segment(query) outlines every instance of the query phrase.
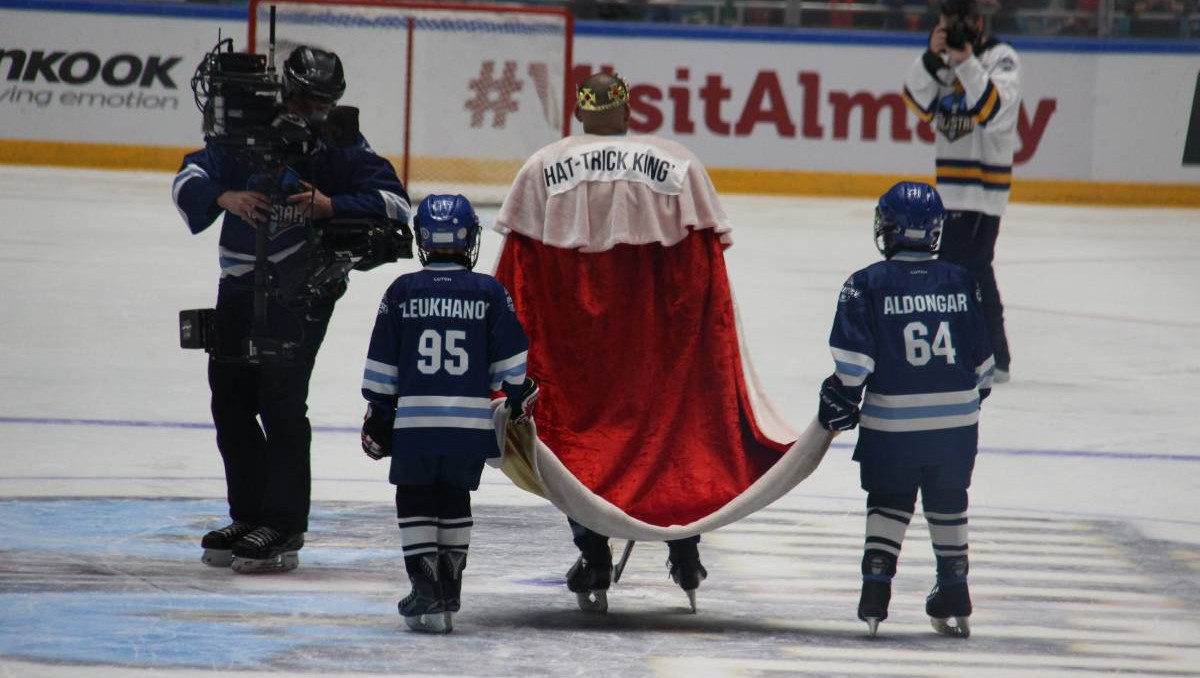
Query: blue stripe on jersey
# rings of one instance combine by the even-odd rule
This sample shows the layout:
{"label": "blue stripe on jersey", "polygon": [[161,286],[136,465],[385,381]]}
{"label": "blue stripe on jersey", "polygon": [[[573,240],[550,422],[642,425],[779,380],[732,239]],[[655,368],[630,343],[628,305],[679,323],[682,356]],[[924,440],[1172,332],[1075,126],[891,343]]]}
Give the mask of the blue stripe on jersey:
{"label": "blue stripe on jersey", "polygon": [[976,389],[961,391],[914,394],[884,395],[869,392],[865,395],[860,423],[865,428],[896,432],[929,431],[975,425],[978,420],[980,397]]}
{"label": "blue stripe on jersey", "polygon": [[470,429],[492,430],[494,425],[490,417],[486,418],[453,416],[397,416],[394,425],[394,429],[431,428]]}
{"label": "blue stripe on jersey", "polygon": [[377,360],[367,359],[364,371],[362,389],[386,396],[396,395],[399,371],[397,367]]}
{"label": "blue stripe on jersey", "polygon": [[396,382],[395,378],[381,373],[369,370],[364,370],[363,387],[364,389],[387,395],[394,395],[396,392]]}
{"label": "blue stripe on jersey", "polygon": [[396,413],[397,418],[404,417],[408,418],[423,417],[455,417],[478,418],[491,420],[492,416],[491,408],[451,407],[444,407],[426,406],[424,407],[403,407],[397,408]]}
{"label": "blue stripe on jersey", "polygon": [[526,376],[526,365],[523,361],[521,364],[502,372],[492,374],[491,389],[498,390],[505,382],[513,384],[522,384]]}
{"label": "blue stripe on jersey", "polygon": [[871,404],[864,404],[861,409],[862,415],[886,419],[908,419],[942,417],[969,414],[978,410],[980,400],[976,399],[970,402],[952,405],[941,405],[910,407],[889,407]]}
{"label": "blue stripe on jersey", "polygon": [[862,385],[870,374],[874,372],[875,361],[871,356],[864,354],[831,346],[830,350],[835,363],[835,372],[840,381],[846,386],[854,388]]}
{"label": "blue stripe on jersey", "polygon": [[849,363],[838,360],[835,360],[835,364],[837,372],[855,376],[866,376],[872,371],[863,366]]}
{"label": "blue stripe on jersey", "polygon": [[518,385],[523,383],[526,376],[528,351],[523,351],[504,359],[495,361],[489,365],[489,373],[491,378],[490,387],[494,390],[499,390],[505,382]]}
{"label": "blue stripe on jersey", "polygon": [[971,428],[977,426],[979,410],[966,414],[918,418],[892,419],[871,416],[865,413],[861,414],[860,421],[861,429],[892,433],[928,433],[950,429]]}

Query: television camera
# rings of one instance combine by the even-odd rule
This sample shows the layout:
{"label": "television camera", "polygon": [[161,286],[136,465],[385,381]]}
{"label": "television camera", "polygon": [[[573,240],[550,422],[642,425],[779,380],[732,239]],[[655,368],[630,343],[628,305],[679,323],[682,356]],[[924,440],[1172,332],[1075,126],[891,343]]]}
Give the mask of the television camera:
{"label": "television camera", "polygon": [[[203,130],[206,143],[223,148],[254,171],[250,189],[266,195],[273,207],[267,223],[256,228],[252,327],[239,352],[228,356],[227,342],[220,342],[221,327],[215,309],[190,309],[179,313],[180,344],[184,348],[201,348],[221,360],[256,363],[292,360],[305,338],[272,336],[267,320],[269,308],[274,315],[282,308],[297,316],[306,305],[341,293],[349,270],[365,270],[412,256],[413,233],[405,222],[384,218],[336,218],[320,221],[311,221],[302,205],[289,205],[286,198],[305,190],[292,167],[304,162],[323,145],[338,148],[358,142],[358,109],[336,105],[325,120],[315,123],[288,111],[283,101],[283,83],[274,66],[274,31],[275,7],[271,7],[269,55],[234,52],[232,39],[221,39],[199,64],[191,81],[195,101],[203,116]],[[306,229],[305,245],[297,255],[306,257],[300,273],[282,273],[268,257],[271,239],[294,226]]]}

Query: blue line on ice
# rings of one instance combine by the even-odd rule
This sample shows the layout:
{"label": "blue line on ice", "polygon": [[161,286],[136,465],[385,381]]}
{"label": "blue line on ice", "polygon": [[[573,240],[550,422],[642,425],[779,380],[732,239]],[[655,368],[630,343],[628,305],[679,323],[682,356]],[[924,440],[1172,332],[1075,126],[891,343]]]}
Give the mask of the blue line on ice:
{"label": "blue line on ice", "polygon": [[[1003,448],[980,446],[981,453],[992,455],[1061,457],[1079,457],[1118,460],[1200,462],[1200,454],[1177,454],[1110,451]],[[204,422],[183,422],[140,420],[29,417],[18,417],[0,416],[0,424],[50,425],[55,426],[80,426],[181,429],[213,429],[212,423]],[[359,427],[312,425],[313,433],[340,433],[359,434]],[[852,448],[852,444],[835,442],[832,446],[836,448]]]}

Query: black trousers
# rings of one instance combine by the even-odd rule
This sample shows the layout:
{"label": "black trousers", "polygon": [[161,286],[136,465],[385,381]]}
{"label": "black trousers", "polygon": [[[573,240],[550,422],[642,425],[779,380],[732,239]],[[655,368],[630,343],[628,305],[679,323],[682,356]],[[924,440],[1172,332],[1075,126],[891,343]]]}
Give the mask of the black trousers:
{"label": "black trousers", "polygon": [[307,532],[310,506],[311,477],[310,462],[311,429],[307,414],[307,394],[316,354],[323,339],[333,310],[334,300],[326,300],[299,312],[295,319],[304,325],[304,345],[295,361],[276,364],[250,364],[214,357],[209,360],[208,377],[212,394],[211,407],[218,447],[224,463],[230,518],[255,525],[265,525],[286,533]]}
{"label": "black trousers", "polygon": [[939,258],[962,266],[974,275],[980,287],[982,298],[982,308],[989,333],[997,369],[1009,370],[1010,356],[1004,321],[1004,310],[993,267],[994,251],[1000,227],[1000,217],[969,211],[952,211],[948,213],[942,234]]}

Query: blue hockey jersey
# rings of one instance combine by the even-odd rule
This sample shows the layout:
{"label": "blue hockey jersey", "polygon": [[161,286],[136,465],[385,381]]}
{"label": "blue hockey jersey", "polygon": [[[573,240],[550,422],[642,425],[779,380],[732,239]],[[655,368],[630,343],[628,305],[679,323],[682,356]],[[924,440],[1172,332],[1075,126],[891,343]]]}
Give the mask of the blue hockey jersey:
{"label": "blue hockey jersey", "polygon": [[900,465],[930,465],[958,456],[976,454],[980,403],[990,392],[994,364],[975,281],[965,269],[923,253],[900,251],[889,260],[878,262],[851,275],[841,291],[830,339],[836,375],[855,399],[862,397],[859,437],[854,459]]}
{"label": "blue hockey jersey", "polygon": [[397,277],[382,299],[370,343],[362,387],[362,396],[376,405],[394,409],[393,458],[408,453],[439,453],[491,457],[499,455],[490,404],[492,392],[520,393],[526,374],[527,338],[517,318],[510,295],[497,280],[455,264],[430,263],[420,271]]}
{"label": "blue hockey jersey", "polygon": [[[331,198],[334,214],[338,217],[357,217],[385,216],[408,223],[411,209],[408,196],[389,161],[375,154],[360,134],[357,144],[344,148],[333,148],[321,145],[314,154],[291,168],[296,178],[306,181]],[[172,197],[182,218],[194,234],[207,229],[222,212],[216,201],[227,190],[257,190],[268,178],[257,176],[250,165],[236,158],[230,149],[211,144],[186,156],[173,184]],[[219,245],[222,281],[252,273],[255,256],[255,229],[237,216],[227,213],[223,222]],[[276,265],[297,259],[294,255],[305,246],[307,234],[303,228],[291,228],[275,234],[269,244],[269,257]]]}

